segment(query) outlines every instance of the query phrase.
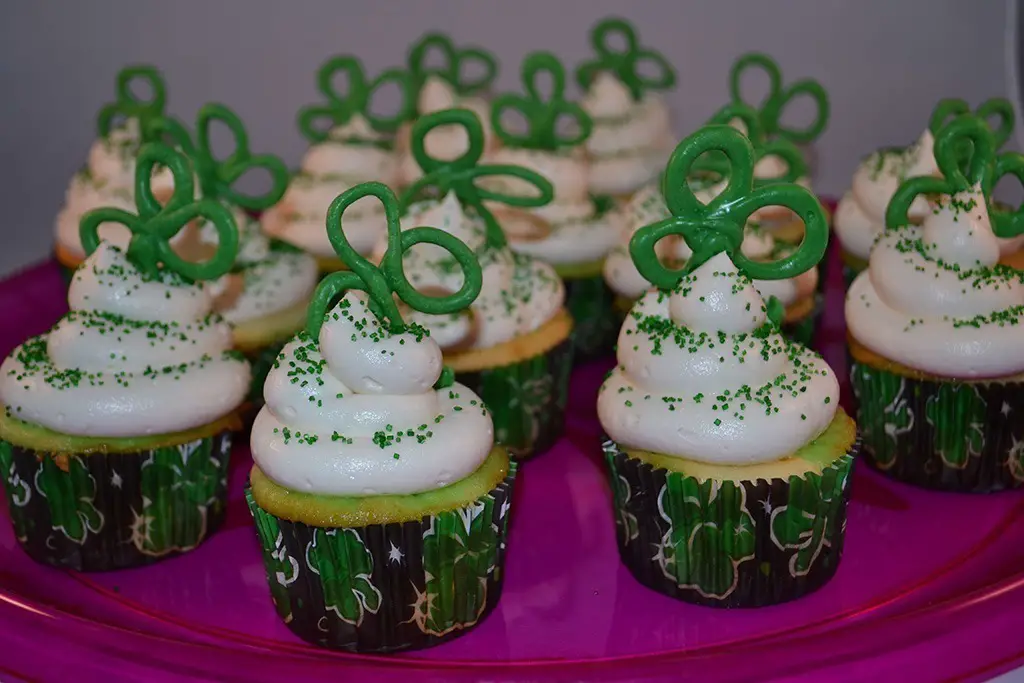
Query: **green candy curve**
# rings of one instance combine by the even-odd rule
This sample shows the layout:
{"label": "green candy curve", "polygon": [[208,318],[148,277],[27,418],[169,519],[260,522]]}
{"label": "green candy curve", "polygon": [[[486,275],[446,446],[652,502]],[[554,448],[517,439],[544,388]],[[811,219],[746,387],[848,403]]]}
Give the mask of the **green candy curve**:
{"label": "green candy curve", "polygon": [[[724,106],[709,119],[706,125],[717,124],[730,124],[734,119],[739,119],[746,129],[746,135],[755,152],[755,164],[765,157],[773,156],[782,160],[786,167],[786,173],[780,176],[769,178],[754,178],[754,188],[778,182],[792,183],[807,175],[808,171],[805,159],[795,144],[785,138],[767,139],[762,128],[759,113],[749,105],[741,102],[731,102]],[[729,160],[721,154],[707,154],[695,162],[695,168],[700,172],[708,172],[723,178],[727,176],[730,168]]]}
{"label": "green candy curve", "polygon": [[[297,123],[300,131],[309,141],[316,143],[328,140],[330,129],[346,124],[356,115],[360,115],[368,121],[372,128],[381,132],[393,132],[402,123],[411,118],[415,107],[414,88],[411,74],[399,68],[387,69],[369,82],[362,62],[355,56],[339,55],[330,58],[322,64],[317,73],[317,88],[327,103],[308,105],[300,109],[297,116]],[[371,107],[376,91],[392,82],[400,89],[401,99],[398,111],[390,116],[374,115]],[[339,72],[347,76],[347,93],[341,94],[335,89],[334,78]],[[317,124],[323,121],[328,122],[326,127]]]}
{"label": "green candy curve", "polygon": [[[414,310],[433,315],[451,314],[468,308],[479,294],[482,287],[482,269],[473,251],[455,236],[433,227],[419,227],[401,231],[399,202],[392,190],[381,182],[368,182],[355,186],[335,198],[327,212],[326,227],[329,240],[337,255],[350,270],[332,273],[323,279],[317,287],[308,308],[306,330],[316,340],[325,318],[336,300],[347,291],[358,290],[368,294],[370,311],[393,333],[399,333],[407,329],[393,296],[398,297]],[[447,250],[463,270],[463,284],[459,291],[445,296],[430,296],[417,292],[404,273],[403,254],[411,248],[420,243],[433,244]],[[377,198],[383,206],[387,225],[387,247],[379,265],[375,265],[355,250],[346,238],[343,227],[343,213],[352,203],[369,196]]]}
{"label": "green candy curve", "polygon": [[1012,211],[1002,210],[992,201],[992,192],[999,181],[1006,175],[1013,175],[1024,184],[1024,155],[1013,152],[996,155],[996,139],[986,122],[977,115],[966,113],[957,116],[942,127],[935,136],[934,155],[943,177],[919,176],[908,178],[897,188],[886,210],[886,224],[888,228],[898,228],[909,224],[908,212],[913,201],[920,195],[934,194],[951,196],[980,185],[994,232],[998,237],[1011,238],[1024,233],[1024,204]]}
{"label": "green candy curve", "polygon": [[[478,47],[456,48],[450,37],[440,32],[431,32],[422,36],[410,49],[407,59],[407,64],[414,80],[417,92],[430,75],[438,76],[450,84],[460,96],[472,95],[486,90],[491,87],[498,73],[498,65],[496,57],[491,53]],[[463,66],[471,62],[483,64],[483,72],[477,79],[463,79]],[[430,51],[438,51],[445,56],[443,66],[435,67],[426,67],[426,57]]]}
{"label": "green candy curve", "polygon": [[[133,65],[118,71],[116,85],[116,97],[114,102],[104,105],[97,114],[97,130],[100,137],[108,137],[118,117],[135,118],[139,121],[140,135],[145,143],[152,140],[147,137],[147,125],[151,119],[162,116],[166,105],[166,86],[162,75],[158,69],[149,65]],[[136,81],[146,83],[152,92],[152,97],[148,100],[139,100],[131,90],[131,84]]]}
{"label": "green candy curve", "polygon": [[[521,67],[521,76],[526,95],[511,93],[500,95],[494,99],[491,111],[491,123],[496,135],[508,146],[545,150],[555,150],[561,147],[571,147],[583,143],[590,135],[593,125],[592,119],[579,104],[565,100],[565,68],[555,55],[549,52],[537,51],[526,56]],[[508,130],[502,120],[504,114],[509,111],[517,112],[526,120],[527,132],[520,134]],[[575,123],[577,130],[575,135],[563,135],[558,132],[558,121],[568,119]],[[538,77],[546,73],[551,81],[551,93],[546,99],[542,94]]]}
{"label": "green candy curve", "polygon": [[[424,176],[408,187],[402,195],[401,204],[404,210],[428,187],[435,186],[440,197],[453,191],[463,205],[472,207],[485,223],[487,245],[492,248],[503,248],[507,243],[504,233],[497,220],[484,202],[493,201],[520,208],[534,208],[551,203],[555,191],[550,182],[537,172],[520,166],[505,164],[478,165],[484,150],[484,135],[482,123],[475,113],[466,109],[448,109],[422,116],[413,125],[411,135],[411,147],[413,155],[423,172]],[[469,144],[466,152],[454,159],[446,160],[431,156],[425,149],[425,137],[434,129],[443,126],[460,126],[465,130]],[[518,178],[534,186],[540,193],[535,197],[513,195],[479,187],[475,182],[476,178],[509,176]]]}
{"label": "green candy curve", "polygon": [[[988,125],[993,134],[996,149],[1002,148],[1009,139],[1015,127],[1015,114],[1012,103],[1005,98],[990,98],[979,105],[974,114]],[[937,103],[929,120],[929,130],[933,135],[937,135],[941,129],[953,119],[961,115],[971,113],[970,106],[965,100],[958,98],[944,98]],[[997,126],[993,129],[989,124],[989,120],[995,116],[998,120]]]}
{"label": "green candy curve", "polygon": [[[673,216],[642,228],[632,236],[629,247],[631,256],[640,274],[661,290],[672,290],[681,279],[720,252],[726,252],[739,270],[753,279],[764,280],[792,278],[814,267],[825,254],[828,240],[828,227],[824,212],[817,198],[803,187],[789,183],[777,183],[757,188],[753,185],[754,150],[749,140],[738,131],[728,125],[709,125],[699,129],[681,142],[671,156],[664,175],[663,190],[667,207]],[[773,262],[756,262],[745,257],[740,249],[747,220],[757,210],[766,206],[783,206],[793,210],[805,225],[805,236],[801,244],[792,254]],[[700,202],[686,181],[697,158],[710,151],[720,151],[730,164],[727,187],[706,205]],[[674,270],[664,267],[654,250],[657,242],[670,235],[681,235],[693,253],[683,268]]]}
{"label": "green candy curve", "polygon": [[[776,61],[766,54],[751,52],[740,57],[731,67],[729,84],[731,97],[735,102],[746,102],[742,95],[741,84],[744,74],[759,70],[768,76],[769,84],[768,95],[758,109],[765,134],[769,137],[779,137],[794,143],[808,143],[818,138],[827,126],[830,114],[830,104],[827,92],[820,83],[812,79],[802,79],[784,87],[781,71]],[[818,112],[812,122],[803,128],[786,127],[782,122],[783,114],[790,103],[800,96],[810,97]]]}
{"label": "green candy curve", "polygon": [[[233,266],[239,247],[237,226],[229,209],[214,199],[195,199],[192,169],[185,155],[161,143],[147,143],[142,148],[136,163],[135,190],[136,214],[112,207],[95,209],[83,215],[80,224],[80,236],[85,252],[91,255],[100,245],[99,228],[103,223],[113,222],[124,226],[132,233],[126,256],[143,273],[154,277],[158,276],[162,268],[176,273],[188,281],[212,280],[228,273]],[[216,251],[208,260],[197,262],[186,261],[175,253],[169,242],[179,231],[199,217],[214,225],[218,238]],[[167,167],[172,175],[174,184],[173,195],[162,206],[152,192],[151,181],[153,170],[159,166]]]}
{"label": "green candy curve", "polygon": [[[154,138],[165,139],[183,151],[191,160],[199,181],[201,194],[205,198],[214,199],[255,211],[265,210],[280,201],[286,191],[289,179],[288,169],[280,158],[271,154],[251,154],[248,137],[244,124],[234,111],[221,103],[206,103],[197,112],[195,140],[181,122],[169,117],[158,117],[150,123],[149,128]],[[266,170],[271,180],[271,187],[263,195],[251,195],[235,190],[233,186],[242,176],[254,169]],[[230,132],[234,143],[232,152],[221,161],[214,155],[211,143],[212,126],[217,122],[222,123]]]}
{"label": "green candy curve", "polygon": [[[629,90],[634,100],[639,101],[647,90],[664,90],[672,87],[676,82],[676,71],[662,54],[652,49],[640,47],[636,30],[631,23],[623,19],[610,17],[602,20],[595,25],[590,34],[590,42],[596,54],[595,58],[579,65],[576,70],[577,83],[583,88],[588,88],[599,72],[612,72]],[[659,73],[655,76],[645,76],[640,73],[639,65],[644,62],[653,62]],[[610,40],[618,35],[626,47],[620,51],[611,46]]]}

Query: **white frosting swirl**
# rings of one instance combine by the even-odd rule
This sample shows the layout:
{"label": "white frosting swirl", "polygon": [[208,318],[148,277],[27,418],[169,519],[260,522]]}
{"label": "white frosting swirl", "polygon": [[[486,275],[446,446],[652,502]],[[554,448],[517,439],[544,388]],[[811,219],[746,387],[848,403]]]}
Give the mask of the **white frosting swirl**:
{"label": "white frosting swirl", "polygon": [[[940,174],[933,154],[934,140],[931,132],[926,129],[917,142],[905,148],[878,150],[862,161],[854,175],[851,188],[839,202],[833,222],[836,233],[844,250],[860,259],[867,260],[873,243],[884,228],[885,212],[889,202],[899,186],[906,178],[916,176],[936,176]],[[912,221],[920,222],[929,208],[923,198],[918,198],[912,205],[909,213]]]}
{"label": "white frosting swirl", "polygon": [[1007,376],[1024,371],[1024,288],[1019,271],[997,266],[1001,244],[993,233],[980,189],[943,198],[926,215],[922,224],[884,232],[871,252],[869,268],[858,276],[847,293],[846,318],[851,335],[867,348],[900,364],[936,375],[966,379]]}
{"label": "white frosting swirl", "polygon": [[594,127],[585,145],[592,158],[589,179],[590,189],[593,194],[622,194],[632,192],[656,178],[663,169],[676,142],[672,132],[669,114],[664,102],[656,95],[648,94],[639,103],[633,100],[627,88],[611,74],[599,73],[592,82],[581,104],[594,120]]}
{"label": "white frosting swirl", "polygon": [[[492,163],[517,165],[533,170],[548,179],[554,187],[554,200],[548,204],[537,208],[511,211],[499,205],[491,208],[499,216],[513,250],[556,265],[592,263],[603,259],[618,241],[619,215],[617,211],[599,211],[588,193],[588,165],[581,148],[566,152],[555,152],[517,148],[502,148],[491,156]],[[515,195],[531,196],[536,194],[536,189],[517,178],[509,177],[493,183],[496,189]],[[547,234],[538,235],[530,216],[540,219],[546,225]]]}
{"label": "white frosting swirl", "polygon": [[103,242],[75,274],[69,292],[70,313],[60,320],[50,332],[32,339],[15,349],[0,367],[0,400],[17,418],[63,433],[87,436],[124,437],[156,435],[187,430],[218,419],[239,407],[249,387],[250,371],[246,362],[226,353],[231,345],[231,328],[211,312],[211,299],[203,287],[184,283],[174,275],[165,275],[159,280],[144,278],[116,247]]}
{"label": "white frosting swirl", "polygon": [[[623,298],[636,299],[652,286],[638,271],[629,252],[629,241],[638,230],[671,216],[660,190],[655,183],[644,187],[628,203],[621,227],[618,245],[611,250],[605,262],[603,271],[605,279],[610,288]],[[817,285],[818,272],[816,267],[793,278],[767,281],[757,279],[753,284],[762,297],[776,296],[785,307],[812,295]],[[787,246],[778,244],[769,232],[748,224],[745,229],[741,251],[746,258],[768,260]],[[670,236],[656,244],[656,252],[661,260],[678,268],[693,254],[682,237]],[[719,191],[713,187],[694,190],[699,200],[708,201]]]}
{"label": "white frosting swirl", "polygon": [[[424,226],[435,227],[455,235],[477,253],[483,268],[483,285],[481,293],[466,313],[442,316],[410,314],[410,318],[430,329],[431,335],[443,349],[460,348],[488,348],[538,329],[556,315],[562,308],[565,296],[564,285],[550,265],[513,251],[509,248],[493,249],[486,246],[484,221],[464,212],[456,196],[450,193],[441,201],[426,202],[410,207],[410,212],[402,218],[402,229]],[[458,291],[463,281],[462,271],[447,252],[434,245],[420,243],[405,253],[405,271],[411,283],[419,290],[434,289],[449,292]],[[382,245],[378,250],[378,256],[384,252]]]}
{"label": "white frosting swirl", "polygon": [[482,465],[493,446],[493,424],[479,397],[460,383],[439,391],[433,388],[442,371],[442,354],[435,340],[413,330],[393,335],[369,312],[362,294],[348,292],[326,318],[317,343],[303,332],[285,347],[264,388],[266,404],[256,418],[251,435],[253,460],[271,480],[290,490],[319,494],[354,496],[390,494],[410,494],[440,488],[465,478]]}
{"label": "white frosting swirl", "polygon": [[[378,181],[388,184],[395,184],[397,171],[392,150],[378,143],[387,142],[387,137],[375,131],[361,115],[354,115],[347,123],[330,131],[326,141],[311,146],[303,160],[300,173],[294,176],[280,204],[264,213],[262,221],[264,232],[320,257],[335,258],[335,252],[330,244],[324,227],[328,208],[339,194],[363,182]],[[383,210],[379,202],[368,200],[357,202],[345,212],[345,233],[353,247],[362,254],[368,254],[386,229]]]}
{"label": "white frosting swirl", "polygon": [[833,372],[816,353],[784,339],[774,328],[767,327],[764,303],[748,278],[741,276],[726,254],[720,253],[689,275],[670,293],[650,291],[634,306],[618,338],[618,364],[600,390],[597,414],[606,433],[624,447],[724,465],[744,465],[783,459],[816,438],[830,425],[838,405],[839,385]]}
{"label": "white frosting swirl", "polygon": [[[257,223],[239,211],[235,211],[236,221],[241,228],[239,232],[239,254],[236,260],[236,272],[226,275],[211,286],[211,293],[216,299],[215,308],[222,317],[233,325],[261,318],[308,302],[319,280],[316,260],[309,255],[276,249]],[[216,232],[208,222],[202,228],[201,237],[207,244],[216,244]],[[234,285],[236,280],[242,280],[236,292]],[[231,291],[232,295],[225,295],[225,291]]]}

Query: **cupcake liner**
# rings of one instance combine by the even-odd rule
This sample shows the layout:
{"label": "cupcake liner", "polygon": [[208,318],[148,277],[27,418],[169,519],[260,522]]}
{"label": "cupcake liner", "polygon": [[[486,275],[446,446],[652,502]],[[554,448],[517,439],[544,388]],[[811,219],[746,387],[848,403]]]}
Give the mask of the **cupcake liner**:
{"label": "cupcake liner", "polygon": [[55,455],[0,441],[0,461],[15,535],[26,552],[38,562],[82,571],[103,571],[144,565],[193,549],[219,526],[225,514],[228,466],[233,432],[224,432],[178,445],[131,453],[63,454]]}
{"label": "cupcake liner", "polygon": [[259,508],[247,486],[246,498],[256,524],[272,599],[279,616],[297,636],[308,642],[325,647],[365,653],[381,653],[430,647],[462,634],[485,618],[498,603],[503,582],[509,511],[516,468],[514,461],[505,479],[487,494],[466,506],[413,521],[355,528],[321,528],[281,519]]}
{"label": "cupcake liner", "polygon": [[591,277],[574,279],[568,278],[564,280],[566,291],[566,305],[574,320],[572,338],[574,349],[574,362],[579,363],[613,353],[619,329],[620,319],[614,310],[615,295],[607,285],[602,275],[596,275]]}
{"label": "cupcake liner", "polygon": [[471,389],[481,397],[491,413],[494,425],[496,442],[506,447],[514,458],[522,460],[547,450],[558,440],[563,430],[573,352],[571,336],[547,352],[516,363],[475,372],[457,373],[456,380]]}
{"label": "cupcake liner", "polygon": [[863,431],[865,457],[871,465],[893,479],[924,488],[948,491],[983,493],[1024,487],[1024,422],[1017,413],[1024,404],[1024,382],[969,383],[956,381],[919,380],[888,372],[854,361],[851,367],[851,384],[858,404],[857,421]]}
{"label": "cupcake liner", "polygon": [[615,442],[606,439],[602,445],[610,472],[621,560],[639,582],[657,591],[686,602],[726,608],[767,606],[797,599],[820,588],[835,574],[842,554],[853,464],[860,442],[821,473],[768,481],[704,481],[659,468],[628,456]]}

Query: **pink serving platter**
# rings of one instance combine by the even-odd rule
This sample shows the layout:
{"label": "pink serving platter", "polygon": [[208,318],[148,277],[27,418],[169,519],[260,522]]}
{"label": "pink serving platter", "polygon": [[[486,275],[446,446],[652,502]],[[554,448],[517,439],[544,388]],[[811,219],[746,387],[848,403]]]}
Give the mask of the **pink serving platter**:
{"label": "pink serving platter", "polygon": [[[552,451],[523,466],[515,503],[505,582],[500,607],[473,632],[432,650],[388,656],[359,656],[316,649],[298,640],[278,619],[270,601],[261,556],[241,491],[251,460],[244,444],[234,454],[229,512],[224,527],[195,552],[145,568],[85,576],[36,565],[21,552],[0,509],[0,680],[274,681],[291,680],[401,681],[722,680],[982,680],[1024,663],[1024,490],[983,497],[923,492],[887,480],[861,465],[856,473],[843,561],[834,580],[817,593],[795,603],[760,610],[724,611],[682,604],[641,587],[618,562],[609,492],[598,448],[599,426],[592,405],[608,361],[580,368],[574,376],[565,436]],[[55,263],[30,268],[0,283],[0,352],[5,354],[28,335],[44,331],[65,310],[63,285]],[[833,253],[825,322],[818,344],[838,371],[844,366],[841,286]]]}

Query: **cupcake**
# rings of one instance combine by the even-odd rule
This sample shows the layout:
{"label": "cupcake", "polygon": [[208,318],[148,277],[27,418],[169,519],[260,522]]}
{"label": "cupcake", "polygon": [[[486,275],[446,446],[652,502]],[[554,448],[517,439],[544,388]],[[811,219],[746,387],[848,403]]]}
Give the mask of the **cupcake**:
{"label": "cupcake", "polygon": [[[621,318],[652,285],[636,268],[629,251],[630,241],[637,232],[651,224],[668,218],[672,215],[657,184],[650,184],[637,193],[626,207],[617,245],[604,263],[603,276],[616,296],[615,307]],[[783,140],[767,142],[761,134],[756,111],[745,105],[729,104],[714,115],[708,124],[727,124],[750,131],[749,141],[754,152],[755,163],[751,183],[758,189],[778,183],[793,182],[802,177],[805,167],[799,153],[792,144]],[[821,308],[816,290],[819,282],[818,265],[813,266],[792,277],[777,279],[756,279],[753,284],[762,297],[776,297],[785,309],[781,328],[787,337],[808,346],[813,339]],[[703,206],[711,206],[733,180],[735,171],[728,157],[721,151],[711,150],[696,161],[686,181],[689,192]],[[746,258],[761,262],[775,260],[793,252],[797,247],[778,239],[758,219],[767,207],[762,207],[752,213],[744,227],[740,250]],[[684,265],[693,255],[685,239],[671,235],[659,242],[655,250],[664,265],[676,267]],[[770,177],[759,177],[758,169],[772,168]]]}
{"label": "cupcake", "polygon": [[[515,466],[503,448],[495,446],[492,419],[479,396],[454,380],[431,333],[409,319],[409,309],[437,315],[453,314],[467,306],[481,292],[481,268],[472,251],[450,234],[426,226],[401,234],[397,199],[385,185],[368,182],[345,191],[328,208],[327,231],[348,271],[331,274],[319,285],[309,312],[308,328],[287,344],[266,382],[266,404],[256,418],[250,439],[254,462],[246,495],[263,552],[271,596],[280,617],[296,635],[314,644],[351,651],[380,653],[432,646],[468,631],[494,609],[500,594]],[[453,293],[437,296],[418,291],[403,271],[403,252],[424,242],[447,252],[463,276],[462,285]],[[388,227],[388,247],[378,267],[363,258],[347,239],[342,215],[349,206],[365,196],[380,200]]]}
{"label": "cupcake", "polygon": [[[730,72],[730,92],[733,103],[752,107],[757,111],[760,128],[759,134],[764,136],[769,145],[781,141],[802,147],[804,154],[810,154],[810,148],[826,129],[830,113],[828,93],[821,84],[812,79],[801,79],[787,86],[783,84],[783,76],[777,63],[766,54],[753,52],[741,56],[732,66]],[[791,211],[783,207],[767,207],[758,212],[757,220],[779,240],[793,244],[800,244],[804,228]],[[754,105],[743,96],[742,80],[753,71],[762,72],[768,78],[768,92],[759,105]],[[789,103],[801,100],[810,100],[814,113],[812,120],[804,128],[787,126],[784,121]],[[754,176],[766,179],[784,177],[793,166],[787,168],[779,165],[780,156],[774,154],[758,164]],[[809,165],[805,162],[802,166],[803,173],[793,181],[811,190]],[[747,133],[743,125],[739,125],[741,132]]]}
{"label": "cupcake", "polygon": [[[996,157],[994,138],[982,120],[963,114],[937,132],[934,149],[941,178],[922,176],[905,179],[895,191],[886,211],[886,228],[871,251],[867,268],[854,279],[847,293],[845,309],[852,366],[851,375],[868,462],[889,477],[921,487],[963,492],[990,492],[1024,486],[1024,423],[1013,413],[1020,404],[1024,366],[1024,282],[1019,271],[998,263],[1002,241],[1024,234],[1024,214],[1006,212],[992,203],[990,191],[1003,173],[1021,173],[1024,157],[1013,152]],[[925,201],[921,225],[911,222],[912,211]]]}
{"label": "cupcake", "polygon": [[[529,169],[508,165],[478,165],[483,152],[482,125],[470,110],[453,109],[421,117],[412,128],[412,147],[426,175],[403,194],[403,230],[427,224],[457,236],[474,250],[482,263],[484,281],[482,295],[463,313],[441,316],[415,316],[411,319],[429,329],[459,381],[481,395],[493,416],[497,442],[507,447],[513,456],[521,459],[550,448],[562,433],[572,359],[572,318],[565,306],[565,289],[553,266],[511,249],[492,208],[503,204],[519,208],[535,208],[551,202],[554,189],[544,177]],[[447,253],[425,246],[407,251],[405,267],[414,285],[425,290],[455,291],[463,280]],[[467,153],[450,161],[434,158],[425,150],[424,138],[438,126],[460,126],[471,143]],[[514,194],[483,186],[487,181],[516,178],[518,191]],[[527,185],[533,185],[532,197],[521,190]]]}
{"label": "cupcake", "polygon": [[[657,178],[670,154],[676,139],[672,132],[669,112],[663,100],[651,91],[670,89],[676,82],[675,72],[663,55],[649,48],[641,48],[634,27],[624,20],[608,18],[598,23],[591,32],[591,42],[597,57],[576,67],[576,79],[586,93],[581,104],[593,120],[593,130],[585,145],[591,159],[588,184],[591,194],[598,196],[610,195],[626,200],[637,190]],[[624,50],[615,49],[614,40],[619,39],[626,45]],[[657,75],[650,77],[648,65],[653,65]]]}
{"label": "cupcake", "polygon": [[[527,56],[522,65],[522,74],[526,95],[508,94],[496,97],[491,115],[493,127],[503,146],[489,158],[495,163],[529,168],[547,178],[554,188],[552,203],[532,209],[494,208],[494,212],[515,251],[550,263],[565,283],[567,306],[574,319],[573,345],[576,361],[610,353],[619,327],[612,308],[613,297],[601,274],[605,256],[617,242],[619,217],[610,197],[593,197],[588,192],[589,162],[583,146],[593,126],[589,117],[577,104],[564,100],[565,69],[553,54],[545,52],[534,52]],[[510,112],[518,113],[527,123],[526,131],[517,131],[502,119]],[[512,193],[536,193],[532,186],[518,187],[514,177],[498,187]],[[541,95],[538,78],[546,74],[555,86],[547,97]],[[573,121],[573,131],[563,132],[556,123]]]}
{"label": "cupcake", "polygon": [[[399,69],[387,69],[369,83],[360,60],[349,55],[330,58],[318,71],[318,88],[326,99],[326,104],[305,106],[298,114],[299,129],[312,144],[302,160],[301,169],[292,179],[282,201],[263,215],[262,223],[264,232],[315,256],[322,272],[331,272],[342,268],[323,230],[326,209],[340,192],[364,181],[396,182],[397,170],[394,154],[394,134],[399,125],[410,117],[413,85],[409,74]],[[350,242],[361,254],[368,254],[384,233],[384,216],[376,205],[366,202],[351,211],[346,226]],[[373,114],[372,104],[379,88],[397,84],[400,92],[399,110],[389,117]],[[348,91],[345,95],[336,92],[333,80],[339,74],[347,75]]]}
{"label": "cupcake", "polygon": [[[407,186],[422,177],[422,172],[412,152],[410,144],[412,124],[417,117],[452,108],[467,108],[479,117],[483,126],[485,150],[489,152],[496,148],[497,142],[491,125],[488,93],[498,73],[498,63],[493,54],[479,47],[456,48],[451,39],[442,33],[433,32],[425,35],[410,48],[407,63],[415,88],[415,110],[407,123],[400,129],[397,137],[398,181],[401,186]],[[462,154],[468,149],[468,141],[460,128],[433,130],[426,140],[427,151],[434,157],[453,158]],[[433,52],[441,54],[440,66],[432,67],[426,63]],[[475,78],[471,74],[473,70],[479,72]]]}
{"label": "cupcake", "polygon": [[[965,101],[956,99],[944,99],[939,102],[933,111],[927,128],[916,142],[908,146],[879,149],[864,159],[855,172],[850,189],[843,196],[837,206],[833,226],[839,243],[844,272],[844,278],[848,286],[857,275],[866,269],[872,246],[884,229],[886,208],[900,184],[908,178],[918,176],[938,176],[939,170],[933,152],[934,136],[951,118],[970,111]],[[999,124],[993,132],[997,148],[1004,144],[1012,132],[1014,116],[1012,107],[1006,99],[999,98],[986,101],[978,109],[978,115],[984,122],[994,116],[999,117]],[[909,207],[908,219],[918,225],[931,210],[922,196]],[[1006,242],[1001,250],[1009,262],[1022,245]]]}
{"label": "cupcake", "polygon": [[[117,79],[117,99],[100,110],[97,119],[98,138],[91,147],[86,165],[74,175],[55,223],[55,255],[68,279],[86,257],[79,233],[79,224],[83,215],[96,208],[112,207],[131,212],[135,206],[133,196],[136,158],[141,144],[148,139],[145,129],[149,122],[163,113],[166,100],[166,87],[158,70],[150,66],[133,66],[120,70]],[[101,226],[101,236],[124,249],[131,234],[115,222]],[[166,200],[172,190],[170,175],[165,170],[156,172],[152,190],[159,199]],[[144,83],[151,92],[150,100],[140,100],[131,88]]]}
{"label": "cupcake", "polygon": [[[618,338],[618,364],[601,387],[596,408],[607,437],[603,447],[610,472],[621,560],[642,584],[683,601],[719,607],[757,607],[796,599],[817,589],[834,576],[842,551],[851,470],[858,447],[855,424],[838,406],[839,386],[835,375],[818,354],[780,335],[781,307],[772,297],[766,302],[753,286],[753,278],[788,278],[810,267],[825,254],[828,231],[824,212],[811,192],[785,182],[753,190],[750,180],[755,157],[748,140],[729,126],[708,126],[687,137],[674,152],[666,172],[667,199],[674,215],[637,232],[630,246],[639,271],[659,288],[646,293],[630,312]],[[739,249],[744,224],[754,210],[769,205],[783,205],[795,211],[808,227],[801,248],[786,258],[768,264],[747,259]],[[738,173],[727,189],[709,205],[702,205],[684,183],[694,159],[710,149],[724,151]],[[682,236],[694,253],[682,270],[666,269],[657,256],[655,245],[666,236]]]}
{"label": "cupcake", "polygon": [[[151,127],[185,153],[195,166],[201,198],[218,201],[231,211],[239,229],[239,247],[236,260],[230,272],[213,283],[214,308],[232,327],[234,347],[249,358],[253,371],[249,402],[256,408],[262,400],[262,387],[270,366],[285,342],[304,326],[307,305],[318,280],[317,262],[314,258],[278,240],[268,238],[251,215],[269,209],[281,200],[288,182],[288,170],[277,156],[251,153],[244,125],[235,113],[224,105],[211,103],[199,108],[194,137],[182,123],[170,118],[160,117],[151,122]],[[200,258],[216,249],[219,239],[216,225],[208,221],[199,221],[194,235],[182,241],[178,249],[183,255]],[[210,149],[210,132],[215,123],[221,123],[234,137],[234,150],[221,161]],[[242,193],[233,187],[244,175],[264,171],[271,179],[269,190],[259,195]]]}
{"label": "cupcake", "polygon": [[[231,350],[231,328],[212,311],[212,298],[201,282],[218,278],[230,269],[237,249],[237,231],[229,211],[215,200],[195,200],[188,159],[167,147],[153,142],[142,147],[136,167],[136,215],[116,208],[94,210],[82,218],[81,239],[88,257],[73,277],[68,296],[70,311],[50,331],[20,344],[0,365],[0,440],[0,461],[16,538],[29,555],[40,562],[83,571],[99,571],[142,565],[193,549],[218,527],[224,516],[231,439],[250,380],[249,364]],[[188,262],[175,255],[169,239],[190,221],[202,217],[217,226],[220,242],[217,252],[204,262]],[[155,199],[150,176],[158,164],[170,170],[175,190],[164,206]],[[100,239],[99,227],[109,221],[124,225],[132,235],[126,250]]]}

